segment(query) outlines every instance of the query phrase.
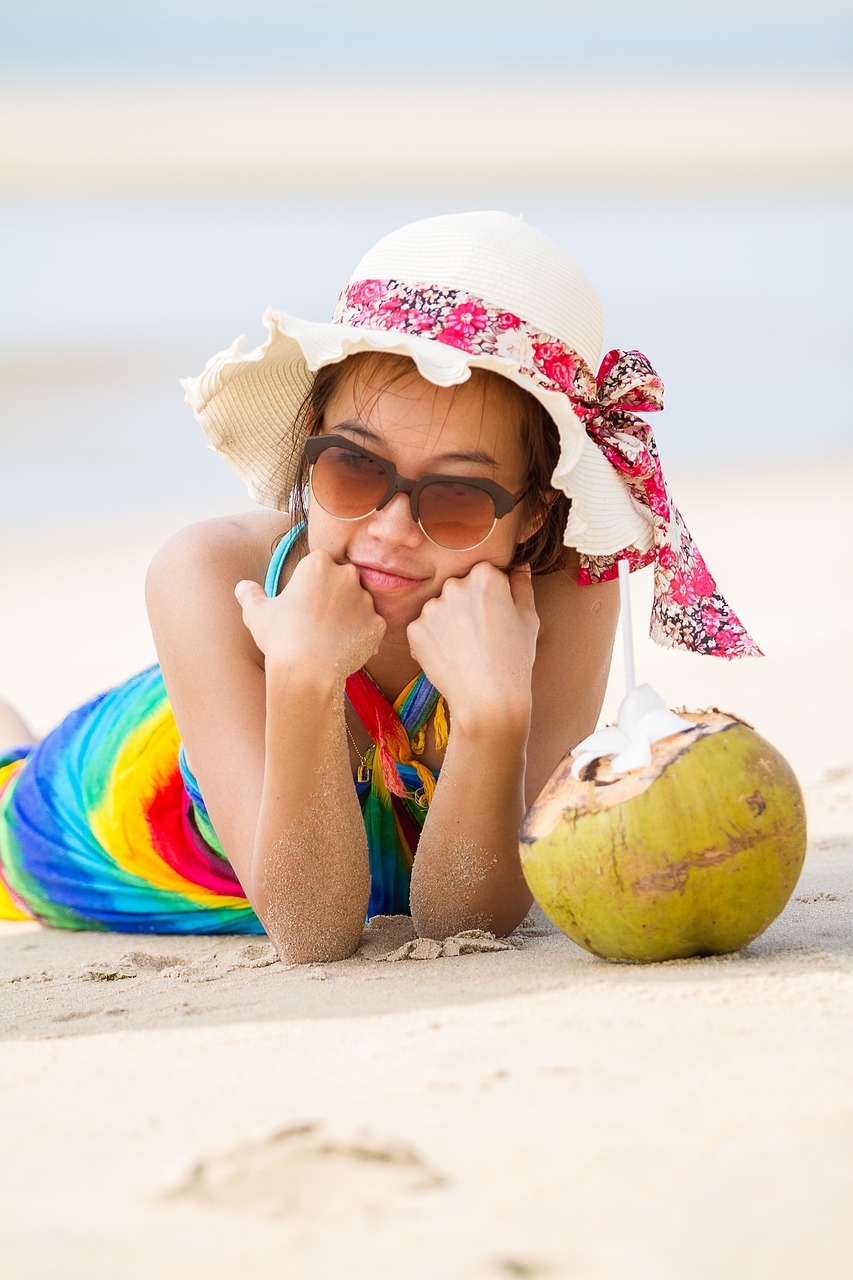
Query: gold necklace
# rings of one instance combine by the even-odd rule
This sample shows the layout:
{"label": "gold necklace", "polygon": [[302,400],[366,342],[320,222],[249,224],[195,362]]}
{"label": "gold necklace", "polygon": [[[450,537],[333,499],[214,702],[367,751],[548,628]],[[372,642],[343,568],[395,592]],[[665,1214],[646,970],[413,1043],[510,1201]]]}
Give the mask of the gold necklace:
{"label": "gold necklace", "polygon": [[360,751],[348,723],[345,718],[345,726],[350,740],[360,762],[358,767],[356,780],[359,782],[366,782],[370,781],[371,775],[370,767],[366,764],[365,758]]}

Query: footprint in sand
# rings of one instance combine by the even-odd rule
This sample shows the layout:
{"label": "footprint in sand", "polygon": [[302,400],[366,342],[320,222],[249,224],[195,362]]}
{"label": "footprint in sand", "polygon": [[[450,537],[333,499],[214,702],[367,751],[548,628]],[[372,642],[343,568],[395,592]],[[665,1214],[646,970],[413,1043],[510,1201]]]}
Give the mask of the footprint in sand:
{"label": "footprint in sand", "polygon": [[117,962],[100,961],[87,963],[80,977],[83,981],[112,981],[136,978],[143,974],[157,974],[181,963],[180,958],[175,956],[153,954],[141,951],[126,952]]}
{"label": "footprint in sand", "polygon": [[540,1263],[517,1257],[505,1257],[495,1261],[494,1265],[499,1275],[506,1277],[544,1277],[550,1273],[550,1269]]}
{"label": "footprint in sand", "polygon": [[324,1137],[316,1125],[307,1124],[278,1132],[265,1139],[198,1162],[169,1198],[211,1207],[287,1218],[337,1220],[344,1215],[390,1213],[394,1197],[431,1190],[445,1185],[445,1179],[429,1169],[412,1149],[402,1145],[360,1141],[337,1141]]}

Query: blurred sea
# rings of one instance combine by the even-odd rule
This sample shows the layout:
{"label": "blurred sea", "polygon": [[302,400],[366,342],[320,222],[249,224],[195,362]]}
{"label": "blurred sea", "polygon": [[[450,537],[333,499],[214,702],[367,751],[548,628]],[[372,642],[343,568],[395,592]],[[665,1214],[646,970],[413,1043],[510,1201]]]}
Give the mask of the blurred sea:
{"label": "blurred sea", "polygon": [[263,340],[262,312],[268,304],[314,319],[328,319],[339,291],[364,250],[384,233],[412,219],[457,209],[491,207],[519,213],[574,254],[596,283],[606,307],[606,346],[637,347],[646,353],[667,384],[667,409],[653,424],[665,463],[717,472],[762,460],[829,459],[851,451],[853,411],[843,376],[853,344],[853,253],[849,247],[853,194],[817,192],[610,193],[603,197],[479,189],[452,199],[377,191],[347,193],[342,199],[246,195],[223,200],[209,195],[17,198],[0,210],[0,235],[8,252],[0,317],[0,522],[17,529],[134,518],[156,506],[174,508],[177,521],[246,505],[246,493],[226,465],[212,454],[183,399],[178,377],[200,372],[208,357],[244,332],[252,345]]}
{"label": "blurred sea", "polygon": [[527,67],[537,74],[571,76],[578,66],[604,71],[639,69],[651,77],[679,66],[691,70],[774,69],[796,74],[816,68],[825,73],[849,68],[853,46],[853,16],[848,0],[718,0],[712,5],[687,5],[681,0],[598,0],[594,6],[579,0],[540,0],[526,11],[513,0],[430,0],[430,5],[407,5],[391,0],[252,0],[240,7],[223,0],[8,0],[0,8],[0,68],[19,74],[37,70],[90,77],[206,73],[286,76],[319,70],[341,74],[357,85],[365,73],[398,85],[400,75],[431,77],[450,70],[461,77],[460,91],[473,71],[512,78]]}

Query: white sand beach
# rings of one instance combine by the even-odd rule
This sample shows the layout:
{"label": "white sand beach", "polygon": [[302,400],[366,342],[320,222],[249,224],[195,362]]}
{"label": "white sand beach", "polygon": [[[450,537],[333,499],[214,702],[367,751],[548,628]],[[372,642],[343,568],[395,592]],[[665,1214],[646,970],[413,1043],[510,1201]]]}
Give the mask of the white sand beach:
{"label": "white sand beach", "polygon": [[0,170],[10,191],[200,189],[230,192],[247,184],[262,191],[340,190],[382,186],[453,191],[476,182],[513,182],[522,186],[580,190],[678,190],[736,183],[747,189],[802,184],[847,189],[853,175],[853,91],[844,76],[689,75],[585,74],[574,65],[562,75],[514,77],[510,85],[487,75],[430,81],[428,91],[392,89],[385,74],[360,83],[354,100],[352,85],[328,77],[254,78],[236,82],[159,80],[76,84],[9,80],[0,90],[0,115],[13,125],[0,136]]}
{"label": "white sand beach", "polygon": [[[615,965],[588,956],[539,917],[505,949],[426,960],[387,960],[412,933],[402,917],[371,922],[358,955],[341,964],[284,967],[264,940],[70,934],[21,923],[0,926],[0,1196],[4,1260],[9,1276],[106,1278],[168,1274],[209,1279],[261,1271],[300,1280],[555,1277],[589,1280],[841,1280],[849,1275],[853,1238],[853,750],[850,734],[853,605],[838,549],[845,547],[852,468],[828,464],[722,478],[695,473],[669,476],[700,546],[724,591],[769,656],[736,666],[655,651],[642,637],[652,585],[646,573],[634,581],[638,673],[675,705],[718,705],[741,714],[788,756],[805,785],[811,838],[804,872],[787,909],[760,939],[736,955],[647,966]],[[22,547],[5,567],[0,667],[19,703],[44,728],[75,702],[151,660],[141,600],[145,564],[167,530],[165,514],[132,529],[75,533]],[[622,675],[617,659],[605,715],[617,707]]]}

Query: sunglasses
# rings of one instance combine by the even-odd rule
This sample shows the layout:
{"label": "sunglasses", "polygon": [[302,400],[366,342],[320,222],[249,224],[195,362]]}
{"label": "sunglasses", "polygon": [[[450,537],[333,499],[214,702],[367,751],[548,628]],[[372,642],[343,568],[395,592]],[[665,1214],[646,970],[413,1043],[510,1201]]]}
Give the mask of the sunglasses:
{"label": "sunglasses", "polygon": [[304,452],[309,465],[309,483],[312,497],[325,512],[335,518],[350,521],[363,519],[384,507],[400,492],[408,495],[412,518],[429,540],[443,549],[465,551],[476,548],[488,538],[498,521],[513,510],[527,490],[514,495],[488,479],[427,474],[414,481],[400,476],[393,463],[357,446],[347,438],[332,435],[311,437],[305,441]]}

